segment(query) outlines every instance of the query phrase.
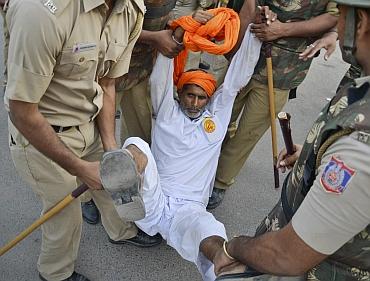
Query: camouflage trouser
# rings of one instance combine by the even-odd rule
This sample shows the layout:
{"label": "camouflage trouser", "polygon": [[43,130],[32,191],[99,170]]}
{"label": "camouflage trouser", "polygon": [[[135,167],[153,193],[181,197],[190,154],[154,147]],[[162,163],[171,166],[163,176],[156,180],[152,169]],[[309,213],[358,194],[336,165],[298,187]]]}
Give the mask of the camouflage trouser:
{"label": "camouflage trouser", "polygon": [[321,263],[315,267],[308,273],[307,280],[310,281],[366,281],[370,280],[370,272],[368,271],[361,270],[357,268],[345,267],[341,264],[332,262],[328,260]]}

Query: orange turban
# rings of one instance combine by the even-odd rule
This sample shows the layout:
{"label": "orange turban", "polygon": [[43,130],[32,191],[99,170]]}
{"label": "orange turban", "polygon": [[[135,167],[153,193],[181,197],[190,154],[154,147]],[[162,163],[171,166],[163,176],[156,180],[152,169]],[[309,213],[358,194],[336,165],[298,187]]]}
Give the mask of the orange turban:
{"label": "orange turban", "polygon": [[181,91],[186,84],[194,84],[200,87],[207,93],[208,97],[211,97],[214,93],[216,89],[216,81],[213,75],[203,71],[199,70],[195,70],[193,71],[189,71],[182,73],[178,81],[177,86],[178,91]]}
{"label": "orange turban", "polygon": [[[211,54],[221,55],[230,52],[237,42],[240,26],[240,22],[238,14],[230,8],[217,8],[215,9],[207,10],[207,12],[211,13],[214,17],[205,24],[202,24],[193,19],[192,16],[184,16],[177,19],[172,22],[171,27],[174,30],[180,26],[185,30],[183,41],[185,49],[178,54],[175,58],[174,80],[176,84],[185,67],[188,51],[188,50],[197,51],[205,51]],[[213,42],[212,39],[216,39],[218,42]]]}

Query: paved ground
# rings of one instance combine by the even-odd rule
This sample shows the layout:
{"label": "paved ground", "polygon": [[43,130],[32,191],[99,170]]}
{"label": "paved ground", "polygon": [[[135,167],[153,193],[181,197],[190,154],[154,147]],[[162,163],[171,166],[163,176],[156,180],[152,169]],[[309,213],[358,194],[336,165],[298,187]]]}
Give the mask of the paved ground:
{"label": "paved ground", "polygon": [[[101,225],[93,226],[84,224],[83,234],[81,242],[79,258],[76,265],[78,271],[96,281],[147,280],[151,281],[168,280],[190,281],[201,279],[194,265],[181,259],[174,250],[162,243],[159,247],[148,249],[138,249],[132,246],[119,246],[110,244]],[[278,199],[279,191],[273,190],[273,178],[271,168],[271,152],[270,136],[268,132],[263,138],[245,165],[234,186],[227,194],[223,204],[214,211],[215,216],[225,224],[230,237],[239,234],[253,234],[255,228],[263,217]],[[0,183],[0,247],[38,218],[41,208],[40,202],[25,183],[20,180],[15,171],[9,154],[7,130],[7,115],[1,100],[0,105]],[[347,66],[341,62],[338,53],[326,63],[320,58],[315,61],[305,82],[299,87],[298,98],[290,102],[285,109],[293,115],[292,124],[294,142],[301,143],[304,139],[307,131],[318,112],[326,102],[327,97],[334,95],[336,87],[344,73]],[[36,266],[37,257],[40,247],[40,231],[36,231],[4,256],[0,258],[0,281],[38,281]],[[282,138],[279,136],[279,147],[282,147]]]}

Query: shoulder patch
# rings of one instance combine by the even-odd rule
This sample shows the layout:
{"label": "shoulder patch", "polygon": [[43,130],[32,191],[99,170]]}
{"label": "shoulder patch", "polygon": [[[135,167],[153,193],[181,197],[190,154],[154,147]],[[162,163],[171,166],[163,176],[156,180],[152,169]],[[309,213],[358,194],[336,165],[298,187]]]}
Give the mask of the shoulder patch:
{"label": "shoulder patch", "polygon": [[329,193],[342,194],[347,187],[349,182],[355,174],[355,170],[344,164],[344,162],[332,156],[331,160],[327,164],[321,177],[320,182],[325,191]]}
{"label": "shoulder patch", "polygon": [[357,140],[363,143],[370,145],[370,134],[365,132],[359,131],[357,136]]}
{"label": "shoulder patch", "polygon": [[74,0],[41,0],[41,4],[52,14],[56,16],[59,16],[65,9],[68,5],[73,4],[75,8],[78,8],[79,6],[79,2],[74,2]]}
{"label": "shoulder patch", "polygon": [[43,5],[53,14],[55,14],[58,9],[54,2],[51,0],[45,0],[44,2],[43,0]]}

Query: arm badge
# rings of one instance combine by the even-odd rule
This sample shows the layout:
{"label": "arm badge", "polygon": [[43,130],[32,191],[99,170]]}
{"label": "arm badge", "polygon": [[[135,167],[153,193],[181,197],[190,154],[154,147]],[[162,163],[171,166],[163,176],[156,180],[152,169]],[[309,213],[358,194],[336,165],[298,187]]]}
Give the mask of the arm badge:
{"label": "arm badge", "polygon": [[320,182],[325,191],[329,193],[342,194],[347,187],[349,182],[355,174],[355,170],[344,164],[344,162],[332,156],[331,160],[327,164],[321,177]]}

